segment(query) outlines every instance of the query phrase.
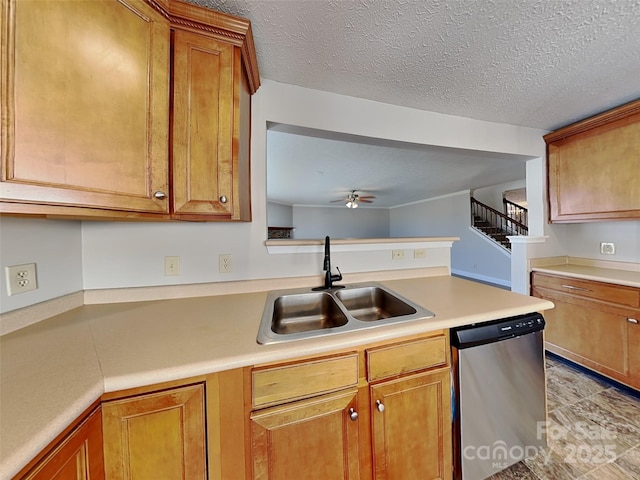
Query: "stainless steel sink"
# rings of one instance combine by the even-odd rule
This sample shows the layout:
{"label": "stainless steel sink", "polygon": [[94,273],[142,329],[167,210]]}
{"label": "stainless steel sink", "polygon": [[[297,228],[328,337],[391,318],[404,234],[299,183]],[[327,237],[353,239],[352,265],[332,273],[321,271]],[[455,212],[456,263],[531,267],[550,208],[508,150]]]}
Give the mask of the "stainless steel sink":
{"label": "stainless steel sink", "polygon": [[358,320],[367,322],[416,314],[416,309],[390,292],[377,286],[367,286],[369,287],[354,288],[336,291],[336,295],[351,315]]}
{"label": "stainless steel sink", "polygon": [[273,332],[277,334],[290,334],[337,327],[345,325],[348,321],[347,317],[337,304],[332,296],[325,292],[308,293],[278,296],[274,302],[271,326]]}
{"label": "stainless steel sink", "polygon": [[267,298],[257,338],[258,343],[265,344],[282,342],[354,331],[394,323],[425,319],[435,317],[434,313],[418,305],[375,282],[347,285],[321,291],[314,291],[310,288],[293,289],[270,292]]}

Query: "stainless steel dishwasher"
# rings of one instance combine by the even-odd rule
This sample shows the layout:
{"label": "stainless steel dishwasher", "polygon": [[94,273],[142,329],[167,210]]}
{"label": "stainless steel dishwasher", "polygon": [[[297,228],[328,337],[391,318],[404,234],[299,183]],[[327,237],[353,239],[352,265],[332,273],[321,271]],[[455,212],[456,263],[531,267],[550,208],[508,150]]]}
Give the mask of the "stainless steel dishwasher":
{"label": "stainless steel dishwasher", "polygon": [[543,332],[545,321],[541,314],[535,313],[451,329],[453,368],[454,467],[456,480],[482,480],[526,458],[540,453],[540,448],[546,446],[545,424],[546,414]]}

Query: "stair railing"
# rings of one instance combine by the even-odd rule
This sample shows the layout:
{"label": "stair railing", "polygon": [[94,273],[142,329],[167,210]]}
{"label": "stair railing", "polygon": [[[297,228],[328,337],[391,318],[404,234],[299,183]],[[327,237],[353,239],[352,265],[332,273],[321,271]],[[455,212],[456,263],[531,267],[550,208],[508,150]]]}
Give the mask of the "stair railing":
{"label": "stair railing", "polygon": [[528,209],[508,200],[505,198],[503,198],[504,213],[508,217],[513,219],[526,226],[528,226]]}
{"label": "stair railing", "polygon": [[491,207],[476,200],[475,198],[471,197],[471,212],[473,225],[475,226],[475,218],[478,217],[489,223],[496,233],[501,233],[507,235],[528,235],[528,229],[527,225],[496,210]]}

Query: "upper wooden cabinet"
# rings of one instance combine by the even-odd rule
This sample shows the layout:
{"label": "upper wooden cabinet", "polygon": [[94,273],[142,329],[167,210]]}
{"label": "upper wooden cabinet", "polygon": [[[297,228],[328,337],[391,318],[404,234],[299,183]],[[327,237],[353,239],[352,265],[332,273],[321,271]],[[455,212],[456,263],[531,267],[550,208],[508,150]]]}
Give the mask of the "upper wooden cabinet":
{"label": "upper wooden cabinet", "polygon": [[632,219],[640,219],[640,99],[630,103],[558,130],[544,136],[547,145],[549,218],[550,222],[579,222]]}
{"label": "upper wooden cabinet", "polygon": [[250,96],[260,86],[250,22],[175,0],[159,2],[140,0],[53,2],[2,1],[2,68],[2,174],[0,186],[0,213],[124,219],[250,220],[249,152],[250,130]]}

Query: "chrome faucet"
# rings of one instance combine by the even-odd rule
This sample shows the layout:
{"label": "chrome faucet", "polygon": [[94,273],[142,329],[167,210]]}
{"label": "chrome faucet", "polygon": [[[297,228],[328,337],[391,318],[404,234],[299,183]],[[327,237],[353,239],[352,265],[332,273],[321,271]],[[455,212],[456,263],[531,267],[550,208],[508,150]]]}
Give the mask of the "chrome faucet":
{"label": "chrome faucet", "polygon": [[[325,272],[325,281],[323,287],[319,287],[313,290],[321,290],[334,288],[333,286],[333,282],[342,280],[342,275],[338,267],[335,268],[339,271],[337,275],[332,275],[331,272],[330,247],[330,237],[326,235],[325,239],[324,254],[323,269]],[[338,286],[337,288],[342,288],[342,286]]]}

